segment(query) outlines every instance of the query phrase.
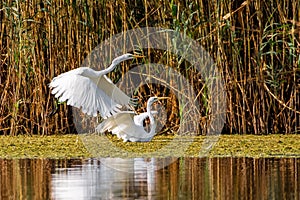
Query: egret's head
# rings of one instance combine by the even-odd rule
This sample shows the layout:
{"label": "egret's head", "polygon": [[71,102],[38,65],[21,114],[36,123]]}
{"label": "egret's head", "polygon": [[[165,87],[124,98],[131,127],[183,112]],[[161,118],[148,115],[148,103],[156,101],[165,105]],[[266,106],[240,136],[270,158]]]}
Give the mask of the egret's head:
{"label": "egret's head", "polygon": [[154,104],[153,103],[158,101],[159,100],[167,99],[170,97],[157,97],[153,96],[155,97],[150,97],[148,100],[147,104],[150,105]]}
{"label": "egret's head", "polygon": [[159,100],[158,99],[157,97],[150,97],[148,100],[147,104],[150,105]]}
{"label": "egret's head", "polygon": [[122,62],[128,60],[135,58],[142,58],[145,56],[130,54],[131,53],[127,53],[125,54],[124,54],[115,58],[112,62],[113,65],[117,65]]}

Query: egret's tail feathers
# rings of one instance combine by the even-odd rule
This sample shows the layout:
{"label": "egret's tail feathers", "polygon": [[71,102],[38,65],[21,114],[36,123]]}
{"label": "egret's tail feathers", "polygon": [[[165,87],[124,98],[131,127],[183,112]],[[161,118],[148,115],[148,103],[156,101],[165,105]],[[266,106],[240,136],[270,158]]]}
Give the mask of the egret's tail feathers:
{"label": "egret's tail feathers", "polygon": [[120,105],[118,105],[112,109],[109,114],[109,118],[110,117],[117,114],[118,113],[122,112],[122,106]]}
{"label": "egret's tail feathers", "polygon": [[96,133],[104,134],[103,133],[107,130],[104,129],[104,123],[100,123],[95,129]]}

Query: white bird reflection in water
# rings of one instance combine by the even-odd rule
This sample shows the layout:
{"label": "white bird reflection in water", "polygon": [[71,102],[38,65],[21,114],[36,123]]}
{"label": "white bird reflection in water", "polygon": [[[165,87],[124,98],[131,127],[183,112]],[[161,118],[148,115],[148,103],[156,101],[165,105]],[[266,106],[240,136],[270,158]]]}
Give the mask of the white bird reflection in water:
{"label": "white bird reflection in water", "polygon": [[[163,163],[170,163],[171,158],[158,159],[154,158],[145,159],[141,158],[124,159],[118,158],[103,158],[99,159],[89,160],[87,162],[80,166],[69,168],[58,168],[52,176],[52,197],[55,199],[91,199],[95,198],[99,199],[126,198],[147,198],[151,199],[151,197],[155,196],[155,187],[156,170],[160,169],[164,166]],[[168,159],[169,161],[163,161]]]}
{"label": "white bird reflection in water", "polygon": [[94,159],[90,160],[68,159],[59,160],[43,159],[0,159],[0,199],[152,199],[235,199],[239,196],[239,199],[300,199],[299,175],[300,171],[300,158],[234,158],[230,157],[208,158],[198,158],[186,157],[177,159],[171,163],[166,159],[145,159],[139,158],[126,160],[120,159]]}

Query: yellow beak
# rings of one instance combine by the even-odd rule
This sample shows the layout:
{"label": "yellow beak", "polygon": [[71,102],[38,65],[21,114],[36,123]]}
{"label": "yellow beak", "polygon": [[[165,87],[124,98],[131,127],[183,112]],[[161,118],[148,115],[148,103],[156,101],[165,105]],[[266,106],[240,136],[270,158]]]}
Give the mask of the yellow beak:
{"label": "yellow beak", "polygon": [[146,56],[138,55],[133,55],[133,57],[138,58],[144,58]]}
{"label": "yellow beak", "polygon": [[158,100],[169,99],[171,97],[157,97]]}

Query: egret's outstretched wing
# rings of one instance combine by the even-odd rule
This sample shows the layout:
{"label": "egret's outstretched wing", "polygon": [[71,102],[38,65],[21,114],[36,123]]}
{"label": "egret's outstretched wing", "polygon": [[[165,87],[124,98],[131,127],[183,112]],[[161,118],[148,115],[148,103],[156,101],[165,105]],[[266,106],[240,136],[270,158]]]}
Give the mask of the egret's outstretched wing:
{"label": "egret's outstretched wing", "polygon": [[99,88],[97,84],[89,78],[79,74],[71,73],[65,73],[53,79],[49,86],[52,88],[52,92],[55,96],[61,102],[67,101],[67,104],[79,108],[81,108],[83,113],[90,115],[97,116],[98,111],[102,117],[106,118],[119,111],[120,105],[110,98],[110,96],[105,93],[101,88]]}
{"label": "egret's outstretched wing", "polygon": [[130,123],[130,124],[133,122],[132,119],[134,115],[134,112],[132,111],[123,111],[121,112],[116,114],[102,121],[96,128],[96,132],[101,133],[103,133],[107,131],[112,131],[112,129],[115,129],[119,124],[123,124]]}
{"label": "egret's outstretched wing", "polygon": [[153,135],[149,135],[144,129],[143,126],[138,126],[134,123],[133,118],[133,113],[123,112],[119,113],[117,113],[111,117],[110,117],[106,119],[101,123],[97,126],[96,131],[100,133],[104,133],[105,131],[109,131],[113,134],[117,135],[117,137],[123,139],[124,142],[129,141],[135,142],[138,141],[148,141],[152,139]]}
{"label": "egret's outstretched wing", "polygon": [[99,78],[94,80],[98,87],[106,93],[112,100],[121,105],[130,105],[131,101],[130,97],[129,97],[121,90],[105,75],[104,75]]}
{"label": "egret's outstretched wing", "polygon": [[[142,113],[138,114],[140,115],[136,115],[133,117],[134,123],[138,126],[143,126],[143,124],[144,120],[148,117],[148,113],[146,112]],[[151,111],[152,114],[157,114],[157,111]]]}

